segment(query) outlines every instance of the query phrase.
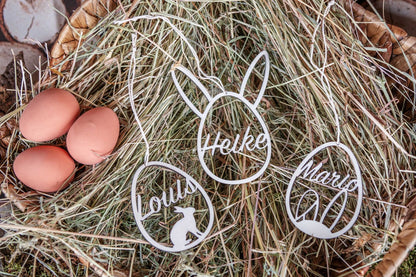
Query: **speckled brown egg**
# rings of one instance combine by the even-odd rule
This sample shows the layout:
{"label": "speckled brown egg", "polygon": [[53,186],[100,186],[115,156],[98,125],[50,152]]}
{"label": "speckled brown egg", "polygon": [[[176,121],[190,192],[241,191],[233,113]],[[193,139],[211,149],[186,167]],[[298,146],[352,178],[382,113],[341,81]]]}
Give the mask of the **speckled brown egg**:
{"label": "speckled brown egg", "polygon": [[48,141],[59,137],[63,135],[68,131],[72,124],[79,115],[80,111],[79,105],[75,97],[69,92],[65,90],[56,88],[51,88],[41,92],[30,101],[24,110],[19,121],[19,127],[22,134],[26,139],[37,142]]}
{"label": "speckled brown egg", "polygon": [[45,192],[55,192],[66,187],[72,180],[75,167],[75,162],[64,149],[54,146],[37,146],[26,150],[17,156],[13,164],[13,169],[18,179],[27,186],[35,190]]}
{"label": "speckled brown egg", "polygon": [[82,164],[91,165],[101,162],[112,152],[117,142],[119,134],[119,121],[117,115],[110,109],[106,107],[99,107],[88,111],[80,116],[71,127],[68,133],[66,141],[69,154],[77,161]]}

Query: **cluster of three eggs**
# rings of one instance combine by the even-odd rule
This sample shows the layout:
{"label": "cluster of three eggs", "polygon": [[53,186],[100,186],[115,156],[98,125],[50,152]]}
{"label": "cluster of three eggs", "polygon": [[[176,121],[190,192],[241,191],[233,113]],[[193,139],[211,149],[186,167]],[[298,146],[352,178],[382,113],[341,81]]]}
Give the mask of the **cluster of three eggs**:
{"label": "cluster of three eggs", "polygon": [[19,154],[14,161],[13,168],[17,178],[24,184],[33,189],[44,192],[54,192],[64,188],[72,181],[76,168],[74,160],[82,164],[91,165],[101,162],[112,152],[117,142],[119,133],[119,121],[117,115],[110,109],[106,107],[93,108],[80,116],[80,107],[75,97],[68,91],[56,88],[52,88],[43,91],[33,98],[25,108],[19,120],[19,127],[22,134],[27,140],[38,142],[46,142],[57,138],[67,133],[66,142],[67,151],[57,146],[49,145],[41,145],[30,148]]}

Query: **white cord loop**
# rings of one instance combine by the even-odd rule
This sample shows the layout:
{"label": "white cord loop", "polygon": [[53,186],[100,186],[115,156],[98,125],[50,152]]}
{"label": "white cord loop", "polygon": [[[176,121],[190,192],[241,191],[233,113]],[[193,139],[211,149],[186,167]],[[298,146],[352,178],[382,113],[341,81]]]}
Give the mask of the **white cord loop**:
{"label": "white cord loop", "polygon": [[[151,20],[158,19],[162,20],[167,23],[186,44],[189,48],[195,60],[198,71],[199,78],[212,81],[217,87],[221,89],[222,92],[225,92],[225,89],[220,79],[216,77],[207,75],[201,68],[200,61],[196,52],[186,37],[168,18],[164,16],[158,15],[143,15],[141,16],[137,16],[129,19],[117,21],[113,22],[118,25],[130,22],[134,22],[142,19]],[[174,58],[170,56],[167,57],[171,58],[175,63],[178,67],[178,61],[174,60]]]}
{"label": "white cord loop", "polygon": [[133,90],[133,86],[136,68],[136,56],[135,58],[137,46],[136,45],[137,40],[137,36],[136,34],[132,34],[132,57],[130,61],[130,63],[128,75],[128,90],[130,103],[135,119],[138,124],[141,133],[145,144],[146,150],[144,160],[144,164],[147,165],[149,160],[149,155],[150,157],[149,151],[150,147],[141,123],[135,107],[134,100]]}
{"label": "white cord loop", "polygon": [[310,52],[310,61],[313,67],[320,73],[320,77],[322,85],[328,98],[331,108],[334,114],[337,131],[337,137],[336,141],[338,145],[340,142],[340,132],[341,132],[339,116],[337,112],[335,103],[333,97],[331,86],[327,77],[325,74],[325,69],[327,65],[328,46],[326,40],[324,31],[325,25],[325,19],[329,12],[332,6],[337,3],[333,0],[328,4],[322,17],[317,19],[318,23],[314,31],[312,38],[312,42],[315,41],[317,33],[321,26],[321,30],[324,47],[324,54],[323,65],[320,67],[315,64],[313,60],[313,56],[315,48],[313,42],[312,44]]}

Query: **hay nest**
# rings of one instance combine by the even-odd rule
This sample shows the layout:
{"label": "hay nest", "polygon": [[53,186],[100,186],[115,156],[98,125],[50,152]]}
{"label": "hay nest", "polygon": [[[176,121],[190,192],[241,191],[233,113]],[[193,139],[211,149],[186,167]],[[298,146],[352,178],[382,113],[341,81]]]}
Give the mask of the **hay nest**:
{"label": "hay nest", "polygon": [[[20,209],[13,207],[13,214],[0,225],[6,232],[0,243],[10,273],[14,264],[25,274],[53,276],[81,276],[89,272],[99,276],[264,276],[345,276],[349,274],[363,274],[382,257],[396,239],[409,211],[407,204],[414,195],[415,129],[405,118],[399,97],[414,98],[408,91],[393,91],[388,79],[398,75],[398,69],[386,63],[381,69],[377,59],[356,36],[358,23],[352,17],[349,8],[335,2],[312,1],[305,3],[292,0],[278,1],[265,1],[242,2],[218,1],[210,3],[120,1],[120,5],[79,37],[74,51],[66,51],[62,61],[45,74],[33,91],[16,90],[21,100],[14,111],[1,117],[1,125],[18,118],[26,102],[40,89],[55,86],[72,91],[83,107],[108,106],[116,112],[121,122],[120,138],[115,153],[104,162],[92,167],[79,165],[74,181],[68,189],[52,195],[29,192],[15,177],[10,166],[18,153],[34,144],[23,139],[17,129],[11,129],[6,158],[1,164],[3,190]],[[119,25],[113,22],[147,14],[167,18],[180,30],[195,50],[202,71],[219,79],[227,91],[238,91],[247,68],[255,56],[265,49],[270,53],[271,70],[265,94],[257,109],[267,124],[272,142],[272,155],[270,164],[263,176],[253,182],[230,186],[215,181],[202,170],[195,148],[200,120],[179,96],[171,77],[171,69],[180,63],[198,75],[198,64],[186,42],[171,25],[162,20],[140,20]],[[196,248],[177,254],[164,253],[149,245],[137,228],[131,208],[130,189],[134,172],[144,161],[146,147],[129,102],[128,83],[132,57],[132,34],[137,35],[136,70],[133,86],[134,104],[150,146],[150,160],[167,162],[184,170],[203,185],[215,208],[214,226],[208,238]],[[337,139],[336,117],[330,103],[330,95],[333,99],[334,107],[340,121],[340,142],[351,148],[359,163],[365,188],[361,212],[354,227],[337,239],[326,240],[316,239],[296,229],[286,214],[285,195],[292,175],[305,156],[318,146]],[[258,131],[244,107],[237,103],[224,101],[211,119],[209,127],[231,137],[231,133],[249,126]],[[218,168],[216,173],[224,178],[237,178],[256,170],[257,163],[247,155],[230,159],[211,157],[210,162]],[[139,179],[139,189],[144,203],[165,189],[166,182],[149,172]],[[165,242],[172,212],[168,211],[146,224],[153,236]],[[349,158],[334,150],[321,156],[340,174],[349,174]],[[246,86],[245,95],[251,101],[255,99],[263,79],[261,66]],[[199,101],[202,94],[181,75],[178,80],[192,101]],[[210,80],[201,80],[213,96],[222,89]],[[204,214],[207,206],[197,197],[187,201]],[[320,188],[320,197],[332,193],[329,188]],[[348,214],[340,219],[341,224],[347,224],[351,218]],[[408,82],[416,85],[414,76],[407,74]],[[347,204],[347,212],[354,210],[354,202]],[[196,108],[203,108],[208,104],[200,100]],[[59,139],[52,143],[64,145],[64,140]],[[409,101],[413,112],[415,102]]]}

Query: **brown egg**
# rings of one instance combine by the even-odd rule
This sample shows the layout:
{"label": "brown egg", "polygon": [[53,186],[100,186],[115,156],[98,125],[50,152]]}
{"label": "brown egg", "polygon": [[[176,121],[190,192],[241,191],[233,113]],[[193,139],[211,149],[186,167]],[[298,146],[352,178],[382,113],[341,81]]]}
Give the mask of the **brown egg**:
{"label": "brown egg", "polygon": [[59,137],[63,135],[68,131],[72,124],[78,116],[80,112],[80,107],[75,97],[69,92],[65,90],[55,88],[51,88],[41,92],[31,100],[24,110],[20,118],[19,123],[20,131],[25,138],[32,141],[39,142],[48,141]]}
{"label": "brown egg", "polygon": [[68,151],[75,160],[83,164],[90,165],[98,163],[104,160],[113,150],[117,142],[119,134],[119,121],[117,115],[110,109],[106,107],[99,107],[88,111],[80,116],[71,127],[68,133],[66,141]]}
{"label": "brown egg", "polygon": [[32,189],[44,192],[55,192],[66,187],[73,178],[73,174],[75,169],[75,164],[73,160],[64,149],[54,146],[37,146],[26,150],[17,156],[13,164],[13,168],[16,176],[21,182]]}

